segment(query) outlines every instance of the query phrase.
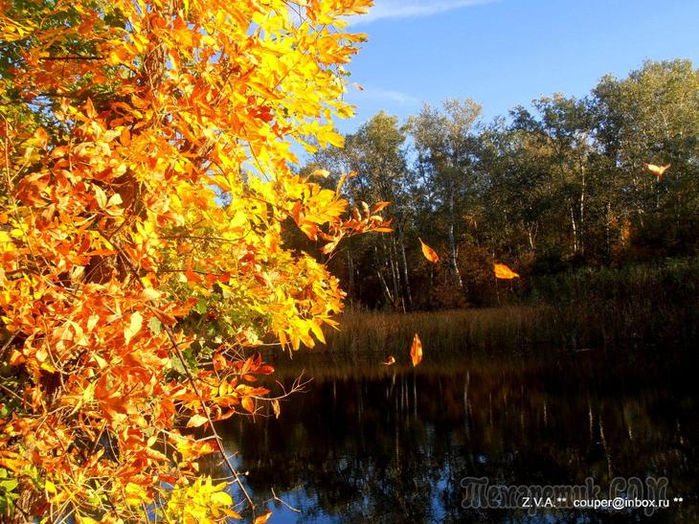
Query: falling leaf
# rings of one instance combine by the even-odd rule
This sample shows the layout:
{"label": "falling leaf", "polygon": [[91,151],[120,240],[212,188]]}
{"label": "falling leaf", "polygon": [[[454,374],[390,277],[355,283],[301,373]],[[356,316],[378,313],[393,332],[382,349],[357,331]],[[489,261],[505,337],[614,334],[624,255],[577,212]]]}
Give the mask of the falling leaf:
{"label": "falling leaf", "polygon": [[389,356],[383,364],[389,366],[395,364],[396,361],[394,357],[393,356]]}
{"label": "falling leaf", "polygon": [[364,90],[364,87],[361,85],[357,83],[353,83],[353,85],[357,90],[362,91]]}
{"label": "falling leaf", "polygon": [[280,412],[280,405],[278,400],[274,398],[271,402],[272,407],[275,418],[279,418]]}
{"label": "falling leaf", "polygon": [[511,279],[518,278],[520,274],[518,274],[513,271],[507,266],[504,264],[498,263],[494,263],[494,273],[496,278],[501,279]]}
{"label": "falling leaf", "polygon": [[667,164],[662,166],[651,164],[646,163],[645,166],[651,173],[658,177],[658,180],[661,180],[664,174],[671,166],[671,164]]}
{"label": "falling leaf", "polygon": [[411,347],[410,352],[411,359],[414,367],[415,367],[421,363],[423,356],[422,344],[420,339],[417,333],[414,336]]}
{"label": "falling leaf", "polygon": [[427,260],[433,263],[439,263],[439,257],[435,251],[431,247],[426,244],[419,238],[421,244],[422,252]]}

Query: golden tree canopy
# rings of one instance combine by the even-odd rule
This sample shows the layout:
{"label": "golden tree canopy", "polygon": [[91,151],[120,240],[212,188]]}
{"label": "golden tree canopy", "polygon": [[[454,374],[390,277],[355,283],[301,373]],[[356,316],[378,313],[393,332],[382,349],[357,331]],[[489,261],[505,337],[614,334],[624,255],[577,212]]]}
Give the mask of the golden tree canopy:
{"label": "golden tree canopy", "polygon": [[[268,390],[255,384],[255,376],[272,373],[272,369],[244,351],[274,337],[283,347],[313,346],[342,305],[339,284],[315,258],[284,248],[283,228],[296,227],[331,251],[343,236],[384,227],[379,216],[346,215],[347,203],[335,192],[294,173],[294,141],[309,149],[342,143],[331,119],[350,115],[353,109],[342,101],[348,63],[363,36],[347,33],[345,17],[366,11],[370,0],[241,0],[8,0],[0,2],[0,32],[3,48],[0,66],[0,133],[2,152],[2,190],[0,194],[0,340],[2,347],[0,473],[16,484],[4,497],[5,509],[60,520],[72,514],[79,522],[143,520],[145,510],[177,522],[214,522],[237,514],[224,487],[197,473],[196,458],[221,448],[212,423],[238,413],[254,413]],[[209,427],[215,438],[198,441],[177,431],[177,427]]]}

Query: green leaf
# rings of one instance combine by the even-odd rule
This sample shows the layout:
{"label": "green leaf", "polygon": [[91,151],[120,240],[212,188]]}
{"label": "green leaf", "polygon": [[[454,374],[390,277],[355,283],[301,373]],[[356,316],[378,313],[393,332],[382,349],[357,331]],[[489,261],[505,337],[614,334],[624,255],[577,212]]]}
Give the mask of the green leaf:
{"label": "green leaf", "polygon": [[158,319],[159,318],[153,317],[148,321],[148,326],[150,330],[153,334],[158,335],[161,333],[162,329],[162,322]]}

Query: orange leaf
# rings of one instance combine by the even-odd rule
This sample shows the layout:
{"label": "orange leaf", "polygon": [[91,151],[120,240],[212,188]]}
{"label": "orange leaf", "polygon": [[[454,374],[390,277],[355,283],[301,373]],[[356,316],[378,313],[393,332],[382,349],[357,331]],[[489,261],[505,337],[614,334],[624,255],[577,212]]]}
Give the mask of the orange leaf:
{"label": "orange leaf", "polygon": [[385,208],[389,206],[391,202],[382,201],[378,202],[372,206],[371,212],[372,216],[377,214]]}
{"label": "orange leaf", "polygon": [[422,344],[420,339],[417,333],[414,336],[410,351],[410,354],[413,365],[415,367],[421,363],[423,357],[423,353]]}
{"label": "orange leaf", "polygon": [[419,238],[421,244],[422,252],[427,260],[433,263],[439,263],[439,257],[435,251],[431,247],[426,244]]}
{"label": "orange leaf", "polygon": [[130,132],[128,128],[124,128],[121,133],[120,138],[120,142],[124,147],[128,147],[131,141],[131,136]]}
{"label": "orange leaf", "polygon": [[97,116],[97,111],[96,111],[92,101],[89,97],[85,105],[85,109],[86,115],[90,118],[96,118]]}
{"label": "orange leaf", "polygon": [[495,263],[494,266],[494,273],[496,278],[501,279],[511,279],[518,278],[520,275],[514,272],[507,266],[505,264]]}
{"label": "orange leaf", "polygon": [[34,138],[36,139],[38,146],[45,150],[48,142],[48,136],[45,130],[41,127],[38,127],[34,134]]}
{"label": "orange leaf", "polygon": [[671,164],[660,166],[661,165],[650,164],[646,163],[645,166],[651,173],[658,177],[658,180],[662,179],[663,174],[671,167]]}
{"label": "orange leaf", "polygon": [[25,176],[18,184],[16,195],[19,200],[30,206],[38,206],[44,204],[44,200],[41,193],[47,188],[50,179],[45,173],[40,172]]}
{"label": "orange leaf", "polygon": [[26,361],[24,355],[20,352],[18,350],[14,349],[10,357],[9,364],[12,366],[18,366],[22,364]]}
{"label": "orange leaf", "polygon": [[251,413],[255,412],[255,404],[254,400],[250,397],[244,397],[242,400],[242,405],[244,409]]}
{"label": "orange leaf", "polygon": [[267,522],[272,515],[273,514],[272,512],[268,510],[264,515],[261,515],[256,518],[255,517],[254,524],[263,524]]}
{"label": "orange leaf", "polygon": [[383,364],[389,366],[395,364],[396,361],[394,357],[393,356],[389,356]]}

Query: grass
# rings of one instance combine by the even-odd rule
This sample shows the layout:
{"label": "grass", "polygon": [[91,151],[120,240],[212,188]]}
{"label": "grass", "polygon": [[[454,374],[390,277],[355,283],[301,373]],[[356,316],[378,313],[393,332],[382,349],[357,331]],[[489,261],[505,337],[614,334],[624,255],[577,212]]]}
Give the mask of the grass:
{"label": "grass", "polygon": [[[265,351],[263,356],[266,361],[278,365],[278,370],[294,374],[303,369],[312,376],[332,375],[338,378],[360,374],[364,376],[378,376],[396,372],[402,373],[412,369],[409,352],[413,336],[418,333],[423,345],[425,354],[429,355],[419,369],[428,373],[432,367],[442,370],[450,365],[459,365],[467,359],[488,355],[528,354],[533,346],[550,345],[549,341],[536,339],[544,332],[546,315],[542,309],[528,306],[514,306],[501,308],[408,313],[362,312],[347,313],[339,318],[341,330],[329,330],[326,334],[327,344],[294,353],[291,361],[279,352]],[[396,364],[392,366],[382,365],[388,356],[394,356]]]}
{"label": "grass", "polygon": [[[428,312],[399,313],[381,312],[347,312],[339,318],[341,330],[326,330],[327,344],[294,353],[292,362],[277,349],[262,352],[266,361],[279,364],[278,369],[294,374],[303,369],[313,376],[333,374],[339,378],[359,373],[372,376],[411,370],[409,350],[414,334],[418,334],[429,357],[420,368],[427,372],[430,365],[444,369],[468,359],[526,357],[553,359],[590,353],[594,356],[603,351],[607,359],[612,352],[646,367],[662,356],[670,366],[695,348],[699,333],[699,259],[684,259],[653,265],[633,266],[620,269],[590,269],[534,279],[529,284],[529,291],[519,304],[499,307]],[[389,355],[397,360],[394,366],[381,365]]]}
{"label": "grass", "polygon": [[528,302],[533,304],[548,303],[551,308],[551,322],[555,322],[559,343],[575,348],[587,347],[628,350],[652,349],[658,351],[693,350],[699,333],[699,258],[667,260],[661,263],[627,266],[623,268],[586,269],[537,279],[532,282]]}

